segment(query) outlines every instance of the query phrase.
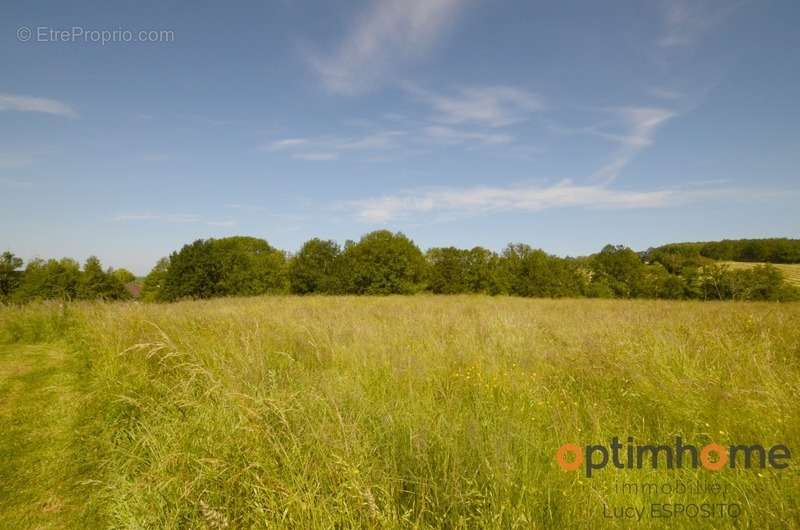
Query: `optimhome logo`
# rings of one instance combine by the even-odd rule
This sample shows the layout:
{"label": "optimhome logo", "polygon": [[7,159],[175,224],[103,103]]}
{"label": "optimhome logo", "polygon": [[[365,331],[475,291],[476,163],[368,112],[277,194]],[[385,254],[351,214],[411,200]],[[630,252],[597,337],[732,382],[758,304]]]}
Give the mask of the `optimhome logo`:
{"label": "optimhome logo", "polygon": [[652,469],[664,468],[668,469],[697,468],[701,466],[708,471],[719,471],[727,465],[731,468],[741,467],[747,469],[754,467],[761,469],[768,467],[775,469],[784,469],[788,467],[791,456],[789,448],[782,444],[771,446],[768,450],[761,444],[745,445],[731,445],[727,447],[714,443],[708,444],[699,448],[695,445],[685,444],[680,436],[676,436],[674,445],[635,445],[633,437],[628,436],[626,444],[621,444],[618,437],[611,438],[610,445],[586,445],[583,449],[576,444],[571,443],[565,444],[558,448],[555,455],[556,462],[564,471],[574,471],[584,466],[586,478],[591,478],[594,472],[605,468],[611,463],[615,469],[642,469],[649,460]]}

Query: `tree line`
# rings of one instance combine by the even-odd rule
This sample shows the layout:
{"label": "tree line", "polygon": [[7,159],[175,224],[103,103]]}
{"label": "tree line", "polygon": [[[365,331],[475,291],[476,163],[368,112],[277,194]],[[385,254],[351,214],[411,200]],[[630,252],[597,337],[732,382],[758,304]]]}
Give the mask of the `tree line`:
{"label": "tree line", "polygon": [[687,243],[676,243],[659,247],[660,250],[666,250],[671,252],[695,254],[715,260],[725,261],[758,262],[778,263],[787,264],[800,263],[800,240],[784,238],[768,238],[766,239],[748,239]]}
{"label": "tree line", "polygon": [[92,300],[96,299],[113,300],[130,299],[131,295],[125,286],[135,280],[135,275],[124,269],[103,269],[100,260],[93,256],[87,259],[82,268],[76,260],[68,258],[43,260],[39,259],[30,260],[22,270],[23,260],[6,250],[0,257],[0,302],[9,303],[23,303],[35,300]]}
{"label": "tree line", "polygon": [[[342,246],[333,240],[311,239],[294,255],[275,248],[263,239],[242,236],[196,240],[158,262],[142,283],[141,300],[150,302],[200,298],[270,294],[330,294],[375,295],[429,293],[442,294],[470,293],[532,297],[649,298],[717,300],[800,300],[800,290],[785,283],[779,270],[768,264],[735,271],[707,256],[709,243],[667,245],[639,253],[620,245],[607,245],[599,252],[587,257],[562,258],[522,243],[511,243],[499,253],[480,247],[465,249],[450,247],[432,248],[424,252],[404,234],[380,230],[366,234],[358,241],[348,241]],[[130,297],[124,286],[133,276],[123,269],[104,271],[96,257],[88,259],[82,270],[74,260],[33,260],[21,271],[22,261],[6,252],[0,265],[0,295],[5,301],[22,302],[34,299],[124,299]]]}

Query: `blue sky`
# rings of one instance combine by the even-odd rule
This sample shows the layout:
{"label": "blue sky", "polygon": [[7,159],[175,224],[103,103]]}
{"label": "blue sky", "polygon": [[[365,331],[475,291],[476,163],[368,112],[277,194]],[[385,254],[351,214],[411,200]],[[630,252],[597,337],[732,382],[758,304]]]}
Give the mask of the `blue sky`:
{"label": "blue sky", "polygon": [[499,0],[428,0],[223,2],[27,2],[10,0],[0,8],[0,244],[24,258],[97,255],[107,264],[145,274],[158,258],[195,239],[239,234],[258,236],[290,252],[315,235],[343,242],[380,227],[403,231],[423,247],[453,245],[501,248],[510,241],[526,242],[562,256],[597,252],[605,243],[623,243],[638,249],[673,241],[775,236],[800,237],[800,102],[800,4],[794,1],[546,2]]}

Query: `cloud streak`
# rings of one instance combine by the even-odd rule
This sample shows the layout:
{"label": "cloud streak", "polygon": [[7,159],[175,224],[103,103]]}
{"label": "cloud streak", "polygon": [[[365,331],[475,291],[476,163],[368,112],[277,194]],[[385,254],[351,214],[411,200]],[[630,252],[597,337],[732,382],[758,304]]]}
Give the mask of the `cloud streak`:
{"label": "cloud streak", "polygon": [[15,169],[27,166],[31,164],[32,160],[30,157],[17,155],[16,154],[0,153],[0,168],[13,168]]}
{"label": "cloud streak", "polygon": [[0,177],[0,187],[2,187],[14,190],[28,189],[33,187],[33,183],[28,180],[13,178]]}
{"label": "cloud streak", "polygon": [[[572,207],[618,209],[663,207],[697,196],[707,191],[672,190],[638,191],[614,189],[609,186],[638,152],[652,144],[656,130],[677,114],[670,109],[651,107],[623,107],[605,110],[614,114],[621,130],[611,131],[597,127],[589,127],[576,131],[601,137],[622,146],[612,160],[592,175],[594,181],[599,183],[577,184],[567,179],[551,185],[488,186],[465,188],[447,188],[420,190],[347,202],[347,207],[355,211],[358,218],[364,222],[380,223],[422,214],[439,213],[462,215],[474,215],[495,212],[533,212],[556,208]],[[462,140],[464,135],[445,127],[433,126],[426,129],[427,135],[453,141]],[[502,144],[513,139],[500,135],[494,140]]]}
{"label": "cloud streak", "polygon": [[663,48],[675,48],[691,46],[703,35],[717,25],[734,10],[738,7],[737,3],[729,0],[718,1],[710,0],[662,0],[661,6],[664,31],[656,43]]}
{"label": "cloud streak", "polygon": [[614,190],[602,185],[579,185],[567,180],[548,186],[529,185],[525,186],[454,188],[424,190],[347,202],[347,208],[354,208],[359,219],[366,222],[380,223],[426,213],[452,213],[464,215],[474,215],[495,212],[533,212],[556,208],[575,207],[624,209],[631,208],[649,208],[665,206],[685,197],[687,193],[669,190],[643,191]]}
{"label": "cloud streak", "polygon": [[381,80],[394,65],[418,58],[427,52],[443,35],[460,10],[465,6],[466,0],[379,0],[372,3],[372,8],[359,18],[350,32],[329,56],[309,54],[308,61],[328,89],[338,94],[356,94],[366,92]]}
{"label": "cloud streak", "polygon": [[201,221],[200,217],[194,214],[175,214],[177,213],[167,214],[141,213],[134,214],[124,214],[116,215],[112,220],[116,222],[143,221],[163,221],[173,223],[192,223]]}
{"label": "cloud streak", "polygon": [[289,138],[274,141],[261,148],[269,152],[287,153],[294,159],[310,161],[326,161],[337,160],[341,154],[352,152],[384,151],[400,147],[399,139],[408,134],[403,131],[390,130],[392,131],[380,131],[358,136],[337,137],[331,136],[312,138]]}
{"label": "cloud streak", "polygon": [[623,146],[610,161],[594,174],[593,178],[606,183],[612,182],[618,178],[620,173],[634,158],[639,152],[652,144],[655,133],[658,128],[676,115],[674,111],[668,109],[643,107],[628,107],[613,110],[620,116],[626,127],[626,131],[622,134],[612,134],[595,131],[594,134],[619,143]]}
{"label": "cloud streak", "polygon": [[211,227],[229,227],[234,226],[238,223],[233,219],[213,220],[204,220],[201,216],[194,214],[186,214],[176,213],[160,214],[145,212],[146,213],[124,214],[116,215],[111,219],[115,222],[159,222],[175,224],[188,224],[201,223]]}
{"label": "cloud streak", "polygon": [[494,86],[461,88],[451,94],[441,94],[421,89],[412,85],[407,85],[407,90],[432,108],[434,115],[432,120],[447,124],[471,124],[497,128],[507,126],[527,120],[533,112],[543,111],[544,105],[539,95],[511,86]]}
{"label": "cloud streak", "polygon": [[262,147],[264,151],[284,154],[294,159],[309,161],[334,161],[345,155],[362,154],[373,155],[399,152],[416,153],[434,146],[442,147],[468,145],[498,146],[514,143],[515,137],[509,134],[488,131],[474,130],[441,125],[422,125],[413,129],[380,131],[358,136],[337,137],[333,136],[304,138],[290,138],[273,141]]}
{"label": "cloud streak", "polygon": [[537,212],[551,209],[574,208],[615,210],[660,208],[680,205],[691,201],[710,200],[770,200],[800,196],[800,189],[767,190],[730,187],[714,187],[726,181],[691,182],[681,187],[649,191],[641,191],[614,189],[606,185],[579,185],[567,179],[554,184],[546,185],[484,186],[460,188],[443,188],[414,190],[402,193],[346,202],[341,206],[354,212],[356,218],[365,223],[378,224],[409,219],[418,219],[425,215],[472,216],[495,213]]}
{"label": "cloud streak", "polygon": [[0,111],[34,112],[69,117],[77,117],[77,112],[70,106],[62,102],[52,99],[42,98],[23,95],[0,94]]}
{"label": "cloud streak", "polygon": [[476,142],[489,145],[507,144],[514,141],[514,137],[507,134],[477,132],[461,130],[443,126],[427,126],[423,131],[426,136],[432,140],[447,144],[460,144],[466,142]]}
{"label": "cloud streak", "polygon": [[640,107],[624,107],[626,108],[615,109],[626,125],[627,131],[624,135],[616,136],[617,135],[597,133],[607,138],[635,148],[641,148],[646,147],[652,144],[653,136],[658,127],[675,116],[675,112],[669,109],[662,108]]}
{"label": "cloud streak", "polygon": [[609,123],[573,129],[552,125],[548,128],[556,133],[568,135],[579,134],[594,136],[619,145],[618,150],[613,155],[610,161],[592,175],[595,180],[599,179],[608,183],[618,178],[619,174],[635,157],[639,152],[653,144],[655,134],[658,129],[668,121],[677,116],[677,112],[668,108],[650,107],[631,107],[610,108],[601,111],[613,115],[610,129]]}

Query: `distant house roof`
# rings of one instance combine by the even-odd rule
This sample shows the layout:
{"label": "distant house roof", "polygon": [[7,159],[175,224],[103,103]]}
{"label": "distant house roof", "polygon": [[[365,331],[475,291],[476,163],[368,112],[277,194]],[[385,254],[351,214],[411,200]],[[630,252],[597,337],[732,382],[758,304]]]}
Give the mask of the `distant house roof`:
{"label": "distant house roof", "polygon": [[139,298],[141,295],[142,287],[142,283],[135,281],[125,284],[126,291],[127,290],[133,298]]}

